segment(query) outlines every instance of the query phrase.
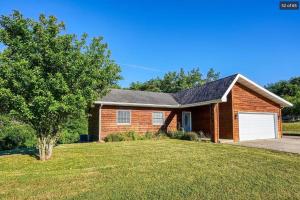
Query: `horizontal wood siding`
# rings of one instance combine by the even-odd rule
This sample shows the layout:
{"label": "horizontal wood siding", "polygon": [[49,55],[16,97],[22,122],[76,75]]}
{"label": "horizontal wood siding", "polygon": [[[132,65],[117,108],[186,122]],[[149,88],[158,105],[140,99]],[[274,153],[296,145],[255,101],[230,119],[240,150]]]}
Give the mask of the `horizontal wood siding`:
{"label": "horizontal wood siding", "polygon": [[187,111],[191,112],[192,118],[192,131],[193,131],[197,132],[202,131],[206,134],[209,134],[210,136],[210,126],[211,122],[210,117],[210,105],[205,105],[207,106],[202,106],[194,107],[183,109],[180,111],[179,120],[180,124],[182,124],[181,116],[183,111]]}
{"label": "horizontal wood siding", "polygon": [[220,120],[219,113],[219,104],[217,103],[215,104],[211,104],[210,114],[211,118],[211,126],[210,130],[211,134],[211,138],[213,142],[218,143],[219,139],[219,133],[220,129],[219,118]]}
{"label": "horizontal wood siding", "polygon": [[239,129],[238,112],[264,112],[277,113],[279,117],[278,118],[278,134],[280,138],[282,136],[281,123],[282,123],[281,116],[281,110],[280,106],[268,99],[257,93],[242,85],[238,83],[236,83],[233,88],[232,90],[233,102],[234,124],[233,129],[233,137],[234,141],[239,141]]}
{"label": "horizontal wood siding", "polygon": [[219,120],[220,128],[219,137],[222,139],[233,139],[233,120],[232,101],[232,93],[230,92],[227,97],[227,102],[221,103],[219,103]]}
{"label": "horizontal wood siding", "polygon": [[[177,130],[177,111],[173,109],[153,108],[131,107],[107,106],[103,106],[101,111],[102,115],[101,118],[102,122],[101,131],[101,138],[105,137],[111,133],[115,133],[124,132],[132,130],[138,133],[142,134],[148,131],[153,132],[158,132],[159,130],[168,131],[172,131]],[[118,109],[131,110],[131,125],[119,125],[116,123],[117,111]],[[156,111],[160,111],[164,113],[165,120],[165,124],[163,126],[159,125],[152,125],[152,113]]]}
{"label": "horizontal wood siding", "polygon": [[[148,131],[155,132],[160,130],[167,131],[175,131],[181,127],[181,116],[183,111],[190,111],[192,115],[192,130],[197,132],[202,131],[208,135],[212,135],[211,127],[212,125],[212,105],[208,105],[181,109],[147,108],[139,107],[103,106],[101,110],[102,116],[101,131],[99,130],[99,105],[96,105],[90,109],[89,124],[89,133],[97,134],[101,133],[101,139],[111,133],[122,132],[133,130],[139,133],[144,133]],[[236,83],[227,98],[227,102],[219,103],[219,135],[221,139],[223,138],[232,139],[235,141],[239,141],[239,131],[238,112],[269,112],[278,114],[278,134],[280,138],[282,135],[282,129],[281,110],[280,106],[268,99],[246,87],[238,83]],[[116,114],[119,109],[131,110],[131,125],[118,125],[116,122]],[[152,125],[152,113],[156,111],[163,111],[165,118],[165,125],[162,126],[158,125]]]}

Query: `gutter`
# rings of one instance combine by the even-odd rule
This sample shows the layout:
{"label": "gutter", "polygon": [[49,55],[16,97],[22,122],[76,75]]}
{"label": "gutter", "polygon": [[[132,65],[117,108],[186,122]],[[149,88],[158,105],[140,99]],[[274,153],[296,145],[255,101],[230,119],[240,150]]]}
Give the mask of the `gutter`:
{"label": "gutter", "polygon": [[93,102],[96,104],[101,104],[101,108],[104,105],[108,105],[125,106],[143,107],[147,107],[164,108],[184,108],[200,106],[207,105],[214,103],[218,103],[225,102],[228,100],[223,101],[225,100],[219,99],[215,99],[217,100],[214,100],[202,102],[190,104],[181,105],[181,104],[174,105],[158,104],[151,104],[135,103],[119,102],[115,102],[97,101]]}
{"label": "gutter", "polygon": [[190,104],[180,105],[180,108],[186,108],[200,106],[212,104],[217,103],[226,102],[227,100],[227,99],[224,101],[221,100],[223,99],[215,99],[217,100],[213,100],[202,102]]}

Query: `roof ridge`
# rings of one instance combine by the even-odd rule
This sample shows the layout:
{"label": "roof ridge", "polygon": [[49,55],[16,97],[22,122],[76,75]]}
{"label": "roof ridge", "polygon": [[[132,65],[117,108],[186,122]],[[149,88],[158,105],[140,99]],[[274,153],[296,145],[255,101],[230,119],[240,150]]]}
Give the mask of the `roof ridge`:
{"label": "roof ridge", "polygon": [[239,75],[239,73],[235,73],[237,74],[230,75],[219,79],[208,82],[203,85],[211,83],[225,79],[231,77]]}
{"label": "roof ridge", "polygon": [[143,90],[137,90],[125,88],[126,89],[112,88],[110,89],[112,90],[120,90],[141,92],[153,93],[168,94],[172,96],[177,93],[193,89],[193,88],[205,86],[205,85],[213,83],[217,81],[219,81],[230,77],[239,75],[239,73],[235,73],[235,74],[224,77],[213,81],[207,82],[205,84],[201,85],[199,84],[190,88],[184,89],[177,92],[158,92]]}
{"label": "roof ridge", "polygon": [[[159,96],[172,99],[172,101],[177,103],[178,104],[188,104],[188,102],[195,103],[199,97],[199,101],[200,101],[199,92],[205,89],[205,87],[207,91],[204,93],[202,91],[203,99],[210,98],[216,99],[220,98],[222,98],[218,96],[225,94],[223,93],[221,95],[220,90],[218,93],[214,94],[216,92],[221,89],[221,91],[225,90],[224,93],[226,88],[222,87],[219,89],[215,86],[220,84],[218,82],[222,83],[223,82],[227,82],[234,79],[239,74],[234,74],[229,76],[221,78],[217,80],[206,83],[202,85],[198,85],[191,88],[188,88],[184,90],[179,91],[175,93],[156,92],[150,91],[136,90],[124,89],[112,88],[111,91],[114,91],[118,93],[121,92],[130,93],[130,96],[136,96],[136,98],[141,97],[145,98],[146,96],[151,97],[155,96]],[[194,93],[197,91],[198,95]],[[214,88],[213,91],[210,89]]]}
{"label": "roof ridge", "polygon": [[111,88],[111,90],[117,90],[128,91],[143,92],[148,93],[152,93],[167,94],[174,94],[172,93],[162,92],[158,92],[143,90],[139,90],[129,89],[125,89]]}
{"label": "roof ridge", "polygon": [[206,85],[211,84],[217,81],[220,81],[227,78],[233,77],[239,75],[239,73],[235,73],[237,74],[230,75],[219,79],[213,81],[207,82],[202,85],[199,84],[193,87],[178,91],[178,92],[173,93],[171,94],[176,94],[182,92],[194,89],[195,88],[204,87]]}

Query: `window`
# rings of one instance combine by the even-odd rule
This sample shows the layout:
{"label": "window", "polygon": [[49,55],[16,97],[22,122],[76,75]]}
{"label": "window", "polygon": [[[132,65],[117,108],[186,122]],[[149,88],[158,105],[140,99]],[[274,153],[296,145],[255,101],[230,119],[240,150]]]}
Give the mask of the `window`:
{"label": "window", "polygon": [[152,115],[152,124],[155,125],[163,125],[164,123],[164,116],[163,112],[153,112]]}
{"label": "window", "polygon": [[131,122],[131,112],[128,110],[118,110],[117,113],[117,124],[130,124]]}

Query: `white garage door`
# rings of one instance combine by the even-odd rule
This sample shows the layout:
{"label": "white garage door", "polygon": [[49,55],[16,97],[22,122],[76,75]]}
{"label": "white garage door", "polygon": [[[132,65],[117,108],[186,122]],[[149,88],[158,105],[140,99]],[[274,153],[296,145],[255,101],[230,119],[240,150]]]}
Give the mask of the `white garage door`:
{"label": "white garage door", "polygon": [[277,130],[276,126],[277,122],[277,116],[274,112],[274,114],[270,113],[239,113],[239,133],[240,141],[251,140],[259,139],[263,139],[276,138],[277,133],[276,135]]}

